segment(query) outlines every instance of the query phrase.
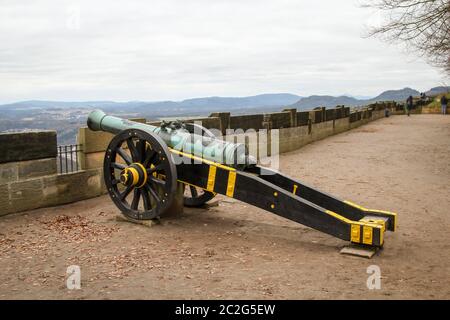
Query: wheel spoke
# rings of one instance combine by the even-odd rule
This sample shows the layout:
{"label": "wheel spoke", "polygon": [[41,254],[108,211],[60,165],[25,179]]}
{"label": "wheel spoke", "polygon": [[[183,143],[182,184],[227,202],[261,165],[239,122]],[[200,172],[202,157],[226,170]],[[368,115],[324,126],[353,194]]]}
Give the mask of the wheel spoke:
{"label": "wheel spoke", "polygon": [[156,177],[150,176],[149,175],[148,180],[149,180],[154,183],[160,186],[164,187],[166,183],[165,181],[158,179],[154,178]]}
{"label": "wheel spoke", "polygon": [[196,188],[195,187],[191,185],[190,188],[191,194],[193,198],[194,198],[198,197],[198,193]]}
{"label": "wheel spoke", "polygon": [[120,193],[120,200],[122,201],[129,195],[133,188],[133,187],[131,184],[129,187],[128,185],[124,192]]}
{"label": "wheel spoke", "polygon": [[134,194],[132,202],[131,207],[133,210],[137,210],[138,208],[140,198],[141,194],[141,191],[139,189],[135,188],[134,190]]}
{"label": "wheel spoke", "polygon": [[126,144],[127,143],[129,149],[132,156],[133,161],[135,162],[139,162],[140,160],[140,155],[134,143],[132,138],[130,138],[126,140]]}
{"label": "wheel spoke", "polygon": [[146,141],[141,139],[137,142],[136,146],[140,156],[139,161],[141,163],[143,163],[145,159],[146,155]]}
{"label": "wheel spoke", "polygon": [[115,163],[111,163],[111,167],[112,167],[116,169],[122,170],[126,168],[126,166],[122,164],[114,162]]}
{"label": "wheel spoke", "polygon": [[[144,208],[146,211],[151,210],[151,200],[147,191],[146,193],[146,190],[143,190],[141,189],[144,207]],[[147,189],[146,187],[145,189]]]}
{"label": "wheel spoke", "polygon": [[117,185],[120,181],[114,178],[113,180],[112,178],[111,184],[113,185]]}
{"label": "wheel spoke", "polygon": [[150,175],[157,171],[161,170],[163,167],[162,165],[158,165],[152,168],[148,168],[147,170],[147,174]]}
{"label": "wheel spoke", "polygon": [[148,183],[146,185],[146,189],[148,190],[150,194],[156,201],[157,207],[161,203],[161,199],[158,194],[157,194],[155,190],[154,191]]}
{"label": "wheel spoke", "polygon": [[127,164],[127,165],[131,165],[132,161],[132,160],[128,154],[120,147],[117,150],[117,152]]}
{"label": "wheel spoke", "polygon": [[153,150],[149,150],[146,155],[145,160],[143,162],[144,167],[148,167],[148,166],[154,159],[154,157],[158,154]]}

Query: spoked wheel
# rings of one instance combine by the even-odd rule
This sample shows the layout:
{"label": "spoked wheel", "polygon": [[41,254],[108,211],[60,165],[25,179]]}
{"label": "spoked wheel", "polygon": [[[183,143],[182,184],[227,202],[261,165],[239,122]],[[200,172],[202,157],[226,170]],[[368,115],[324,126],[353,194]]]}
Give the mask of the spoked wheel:
{"label": "spoked wheel", "polygon": [[[211,192],[202,189],[191,185],[186,184],[184,194],[184,205],[187,207],[200,207],[215,197],[215,194]],[[197,133],[209,137],[214,137],[213,133],[207,129],[197,124],[189,123],[184,124],[188,132],[193,133]]]}
{"label": "spoked wheel", "polygon": [[188,207],[200,207],[215,197],[215,194],[211,192],[202,189],[191,185],[185,185],[184,198],[184,205]]}
{"label": "spoked wheel", "polygon": [[123,214],[132,219],[143,220],[153,219],[162,215],[172,203],[177,179],[175,166],[171,159],[171,155],[165,143],[157,135],[136,129],[129,129],[121,132],[113,138],[107,149],[104,161],[104,178],[107,189],[113,201]]}

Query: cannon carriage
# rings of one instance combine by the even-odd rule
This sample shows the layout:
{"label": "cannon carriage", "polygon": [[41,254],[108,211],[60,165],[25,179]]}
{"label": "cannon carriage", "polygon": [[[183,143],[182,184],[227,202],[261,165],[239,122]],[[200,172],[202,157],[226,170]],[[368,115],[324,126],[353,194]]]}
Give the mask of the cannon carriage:
{"label": "cannon carriage", "polygon": [[245,145],[232,143],[215,138],[209,130],[200,126],[180,123],[164,123],[158,127],[106,115],[100,109],[91,113],[88,118],[88,125],[91,130],[108,132],[115,134],[106,151],[104,162],[104,179],[110,197],[123,214],[132,219],[143,220],[153,219],[163,216],[173,201],[177,186],[181,182],[186,188],[184,200],[185,206],[201,206],[218,194],[237,199],[275,214],[333,236],[356,244],[373,247],[382,247],[384,243],[384,235],[386,231],[395,231],[397,220],[396,214],[388,211],[368,209],[348,201],[337,198],[273,170],[259,166],[254,158],[248,155]]}

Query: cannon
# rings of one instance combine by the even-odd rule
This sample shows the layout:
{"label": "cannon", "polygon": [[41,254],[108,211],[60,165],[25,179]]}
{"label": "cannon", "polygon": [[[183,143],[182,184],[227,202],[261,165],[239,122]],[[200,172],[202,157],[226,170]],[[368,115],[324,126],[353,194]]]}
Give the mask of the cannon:
{"label": "cannon", "polygon": [[183,184],[186,189],[184,204],[188,206],[201,206],[218,194],[233,198],[346,241],[364,246],[375,247],[382,247],[384,243],[384,235],[386,231],[396,231],[397,215],[393,212],[369,209],[346,200],[342,200],[274,170],[260,166],[254,158],[249,156],[244,144],[233,143],[216,138],[209,130],[203,127],[179,122],[163,122],[159,127],[107,115],[98,109],[89,114],[87,123],[90,130],[108,132],[115,135],[107,147],[104,160],[104,179],[107,190],[112,200],[124,215],[132,219],[143,220],[159,218],[167,211],[173,201],[178,182]]}

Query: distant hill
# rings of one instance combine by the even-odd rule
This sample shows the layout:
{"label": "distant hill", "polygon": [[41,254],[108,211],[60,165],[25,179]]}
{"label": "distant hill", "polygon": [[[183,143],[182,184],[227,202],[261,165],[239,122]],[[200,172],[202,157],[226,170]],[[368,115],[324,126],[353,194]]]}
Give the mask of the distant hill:
{"label": "distant hill", "polygon": [[299,109],[309,109],[320,106],[327,107],[334,107],[338,105],[355,106],[361,106],[369,104],[378,101],[401,101],[405,100],[409,95],[416,96],[420,95],[419,91],[409,88],[405,88],[398,90],[392,90],[386,91],[382,93],[374,98],[368,99],[357,99],[353,97],[345,96],[341,96],[337,97],[324,95],[322,96],[317,95],[308,97],[302,98],[291,106]]}
{"label": "distant hill", "polygon": [[192,113],[203,114],[207,114],[211,112],[229,110],[237,113],[243,109],[264,109],[268,108],[273,109],[277,109],[294,103],[301,98],[299,95],[279,93],[281,94],[266,94],[244,97],[210,97],[189,99],[181,101],[158,101],[154,102],[136,101],[123,102],[105,101],[85,101],[75,102],[53,101],[46,101],[34,100],[18,102],[10,104],[0,105],[1,110],[12,111],[38,109],[46,109],[50,108],[55,109],[82,108],[92,109],[97,108],[112,112],[117,112],[138,113],[144,115],[162,116],[183,115],[188,115]]}
{"label": "distant hill", "polygon": [[[48,129],[57,130],[59,144],[73,144],[79,127],[85,126],[88,113],[94,109],[101,109],[107,113],[126,118],[144,117],[149,120],[154,120],[163,118],[180,119],[187,117],[204,117],[214,112],[225,111],[231,112],[233,115],[272,112],[278,112],[287,107],[294,107],[300,110],[308,110],[321,106],[333,108],[338,105],[355,106],[362,106],[380,100],[405,100],[408,95],[418,96],[419,92],[409,88],[386,91],[374,98],[359,96],[344,95],[335,97],[327,95],[316,95],[305,97],[287,93],[269,94],[263,94],[245,97],[207,97],[188,99],[181,101],[130,101],[126,102],[104,101],[54,101],[32,100],[0,105],[0,132],[5,132],[21,130],[37,130]],[[431,89],[427,94],[431,93],[442,92],[446,87],[437,87]]]}
{"label": "distant hill", "polygon": [[215,97],[199,98],[184,100],[179,103],[181,106],[190,107],[201,107],[205,106],[210,107],[221,107],[225,106],[234,107],[240,107],[277,106],[288,105],[298,101],[301,97],[296,95],[290,94],[263,94],[259,95],[246,97]]}
{"label": "distant hill", "polygon": [[420,92],[416,90],[409,88],[403,88],[405,89],[397,90],[389,90],[382,93],[376,97],[369,100],[374,102],[379,101],[402,101],[407,99],[410,95],[414,97],[415,96],[419,96]]}
{"label": "distant hill", "polygon": [[334,107],[338,105],[356,106],[359,105],[361,100],[356,99],[352,97],[345,96],[341,96],[337,97],[325,95],[315,95],[303,98],[302,98],[291,106],[300,109],[310,109],[321,106],[328,107]]}
{"label": "distant hill", "polygon": [[[344,95],[340,96],[316,95],[305,97],[287,93],[265,94],[243,97],[207,97],[188,99],[180,101],[131,101],[125,102],[103,101],[81,101],[77,102],[32,100],[0,105],[3,114],[14,113],[19,113],[24,116],[34,110],[57,109],[63,110],[80,108],[89,110],[97,108],[111,113],[143,116],[152,118],[201,115],[202,116],[219,111],[229,111],[235,114],[255,112],[266,112],[278,110],[285,107],[294,107],[300,110],[310,109],[321,106],[328,107],[334,107],[338,105],[355,106],[363,106],[378,101],[404,101],[409,95],[418,96],[420,91],[408,88],[397,90],[388,90],[373,98],[365,99]],[[436,87],[429,90],[426,94],[430,95],[445,92],[450,87]]]}
{"label": "distant hill", "polygon": [[449,93],[450,91],[450,87],[448,86],[438,86],[440,87],[435,87],[424,93],[429,96],[433,96],[438,95],[444,93]]}

